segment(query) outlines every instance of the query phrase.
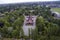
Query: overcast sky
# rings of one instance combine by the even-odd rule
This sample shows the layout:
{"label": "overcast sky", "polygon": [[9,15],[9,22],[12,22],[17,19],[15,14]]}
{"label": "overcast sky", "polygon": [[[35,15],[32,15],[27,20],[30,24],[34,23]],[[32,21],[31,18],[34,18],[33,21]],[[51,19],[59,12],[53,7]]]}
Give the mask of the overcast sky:
{"label": "overcast sky", "polygon": [[31,2],[42,1],[59,1],[57,0],[0,0],[0,4],[4,4],[11,3],[18,3],[27,2]]}

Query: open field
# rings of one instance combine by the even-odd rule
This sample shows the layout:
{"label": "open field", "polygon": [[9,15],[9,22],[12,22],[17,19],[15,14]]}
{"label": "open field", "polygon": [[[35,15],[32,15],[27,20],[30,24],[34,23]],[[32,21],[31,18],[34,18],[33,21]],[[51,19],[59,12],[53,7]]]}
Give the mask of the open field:
{"label": "open field", "polygon": [[60,13],[60,8],[52,8],[52,10]]}

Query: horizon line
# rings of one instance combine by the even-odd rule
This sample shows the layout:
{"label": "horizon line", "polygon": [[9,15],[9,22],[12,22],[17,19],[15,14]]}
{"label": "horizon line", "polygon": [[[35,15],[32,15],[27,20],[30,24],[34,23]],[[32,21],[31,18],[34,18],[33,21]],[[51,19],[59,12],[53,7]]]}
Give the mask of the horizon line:
{"label": "horizon line", "polygon": [[[1,5],[1,4],[34,3],[34,1],[31,2],[14,2],[14,3],[2,3],[0,4]],[[35,2],[58,2],[58,1],[35,1]],[[60,2],[60,1],[59,1]]]}

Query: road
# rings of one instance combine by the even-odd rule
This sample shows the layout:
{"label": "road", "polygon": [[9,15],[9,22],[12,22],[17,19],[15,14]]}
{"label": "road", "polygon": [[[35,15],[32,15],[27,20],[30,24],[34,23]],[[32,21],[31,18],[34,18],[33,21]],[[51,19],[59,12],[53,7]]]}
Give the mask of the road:
{"label": "road", "polygon": [[33,18],[33,25],[26,25],[25,26],[26,22],[28,16],[25,16],[25,18],[23,26],[24,35],[28,36],[29,32],[27,31],[30,29],[35,29],[36,25],[36,17],[38,16],[32,16]]}

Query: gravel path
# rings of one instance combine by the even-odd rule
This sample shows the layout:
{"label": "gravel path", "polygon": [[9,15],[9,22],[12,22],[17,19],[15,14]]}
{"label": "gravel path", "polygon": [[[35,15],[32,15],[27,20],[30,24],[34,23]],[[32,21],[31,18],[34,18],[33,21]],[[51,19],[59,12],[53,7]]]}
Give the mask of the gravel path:
{"label": "gravel path", "polygon": [[36,25],[36,17],[38,16],[33,16],[33,25],[26,25],[25,26],[26,22],[28,16],[25,16],[24,24],[23,27],[24,35],[28,36],[29,32],[27,31],[30,29],[35,29]]}

